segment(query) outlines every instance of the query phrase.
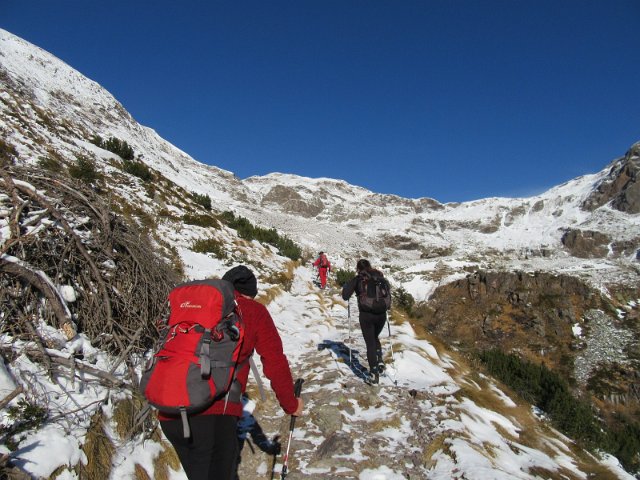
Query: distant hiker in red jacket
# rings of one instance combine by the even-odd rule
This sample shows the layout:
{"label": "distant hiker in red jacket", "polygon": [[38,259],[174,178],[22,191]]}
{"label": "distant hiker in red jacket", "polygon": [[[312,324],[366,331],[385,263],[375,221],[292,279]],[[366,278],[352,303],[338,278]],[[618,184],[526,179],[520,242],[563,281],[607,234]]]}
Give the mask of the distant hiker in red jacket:
{"label": "distant hiker in red jacket", "polygon": [[[182,420],[178,417],[172,417],[159,414],[160,424],[165,435],[171,442],[178,455],[189,480],[231,480],[235,478],[239,451],[237,432],[238,419],[242,416],[243,407],[240,399],[226,403],[224,398],[215,402],[203,412],[189,417],[191,432],[191,438],[184,439]],[[282,341],[271,316],[264,306],[253,299],[257,294],[257,280],[252,271],[245,266],[236,266],[224,274],[223,278],[234,285],[239,312],[245,324],[245,336],[241,350],[237,377],[242,393],[245,391],[250,367],[248,359],[254,350],[260,355],[265,376],[269,379],[281,407],[289,415],[300,416],[303,411],[303,400],[295,397],[293,381],[288,361],[283,352]]]}
{"label": "distant hiker in red jacket", "polygon": [[312,265],[318,269],[320,280],[320,286],[323,290],[326,286],[327,274],[331,269],[331,265],[325,253],[321,251],[318,257]]}

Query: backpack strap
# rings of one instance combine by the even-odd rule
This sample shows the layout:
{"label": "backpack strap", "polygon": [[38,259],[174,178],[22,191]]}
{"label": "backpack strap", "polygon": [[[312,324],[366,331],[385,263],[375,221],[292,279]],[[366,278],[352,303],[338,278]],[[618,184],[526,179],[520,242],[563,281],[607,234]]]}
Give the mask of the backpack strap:
{"label": "backpack strap", "polygon": [[[223,335],[217,328],[214,334],[212,329],[205,328],[200,325],[195,325],[193,328],[198,332],[203,333],[201,346],[199,355],[199,359],[201,367],[201,374],[202,378],[208,378],[211,374],[211,368],[227,368],[235,366],[235,362],[211,361],[210,355],[211,343],[213,341],[219,341]],[[229,336],[233,341],[237,340],[239,333],[238,328],[227,320],[224,324]]]}
{"label": "backpack strap", "polygon": [[249,357],[250,367],[252,372],[258,386],[258,387],[262,401],[266,401],[263,384],[258,370],[257,367],[254,362],[252,356]]}
{"label": "backpack strap", "polygon": [[367,296],[367,290],[368,282],[370,281],[371,277],[369,273],[365,271],[363,271],[358,274],[356,286],[358,298]]}
{"label": "backpack strap", "polygon": [[211,366],[212,368],[210,357],[211,332],[211,329],[205,328],[202,339],[202,343],[200,351],[199,359],[201,367],[201,375],[204,379],[211,375]]}
{"label": "backpack strap", "polygon": [[180,410],[179,408],[182,423],[183,427],[183,434],[184,438],[189,438],[191,435],[188,417],[185,407],[180,407]]}

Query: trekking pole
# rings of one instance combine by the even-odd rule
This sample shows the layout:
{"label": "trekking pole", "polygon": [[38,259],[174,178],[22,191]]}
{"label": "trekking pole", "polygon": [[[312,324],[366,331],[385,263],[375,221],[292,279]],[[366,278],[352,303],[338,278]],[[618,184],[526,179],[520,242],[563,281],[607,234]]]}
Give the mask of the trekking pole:
{"label": "trekking pole", "polygon": [[[288,441],[287,448],[283,461],[283,465],[281,473],[281,480],[285,479],[288,472],[288,464],[289,452],[291,445],[292,437],[295,425],[296,416],[292,415],[290,423],[290,429]],[[304,380],[300,378],[296,380],[294,387],[294,393],[296,398],[300,397],[302,385]]]}
{"label": "trekking pole", "polygon": [[390,321],[391,320],[387,319],[388,332],[389,336],[389,343],[391,352],[393,368],[394,373],[394,377],[396,377],[394,380],[394,384],[397,386],[397,373],[394,354],[392,342],[391,338]]}
{"label": "trekking pole", "polygon": [[350,299],[348,302],[348,316],[349,336],[348,338],[349,342],[349,368],[351,368],[352,362],[352,350],[351,329],[351,325],[350,304]]}

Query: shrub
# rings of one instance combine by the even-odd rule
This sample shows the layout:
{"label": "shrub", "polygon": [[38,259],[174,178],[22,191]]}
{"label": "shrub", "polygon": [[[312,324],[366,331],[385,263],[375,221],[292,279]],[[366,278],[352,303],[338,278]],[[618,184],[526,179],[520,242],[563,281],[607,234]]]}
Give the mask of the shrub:
{"label": "shrub", "polygon": [[182,216],[182,221],[186,224],[199,226],[207,228],[208,227],[213,227],[215,228],[220,227],[218,221],[213,217],[209,215],[196,215],[186,214]]}
{"label": "shrub", "polygon": [[89,141],[93,144],[101,148],[103,148],[102,145],[103,145],[103,141],[102,137],[98,135],[94,135]]}
{"label": "shrub", "polygon": [[14,146],[6,142],[2,139],[0,139],[0,164],[10,165],[14,163],[14,158],[18,156],[17,151]]}
{"label": "shrub", "polygon": [[338,269],[339,270],[335,271],[336,283],[341,286],[345,284],[350,280],[357,274],[352,270]]}
{"label": "shrub", "polygon": [[95,162],[87,157],[80,155],[76,159],[75,163],[69,167],[69,173],[72,177],[82,181],[88,184],[95,182],[100,178],[100,174],[97,169]]}
{"label": "shrub", "polygon": [[59,172],[62,167],[61,163],[57,160],[51,157],[47,156],[40,156],[37,163],[39,167],[54,172]]}
{"label": "shrub", "polygon": [[293,260],[297,260],[301,258],[302,251],[300,247],[296,244],[292,240],[285,236],[285,237],[280,236],[277,240],[275,245],[278,249],[279,253],[284,256]]}
{"label": "shrub", "polygon": [[206,194],[200,194],[193,192],[192,196],[195,202],[196,203],[201,206],[205,208],[207,211],[211,211],[212,207],[212,205],[211,198]]}
{"label": "shrub", "polygon": [[539,365],[521,359],[516,355],[504,353],[497,348],[480,353],[480,358],[485,364],[490,373],[498,378],[513,389],[521,396],[547,413],[555,426],[561,431],[591,448],[600,448],[617,456],[626,469],[637,470],[640,464],[640,425],[629,421],[619,422],[617,426],[605,432],[590,403],[576,398],[572,395],[567,383],[557,374],[551,371],[543,365]]}
{"label": "shrub", "polygon": [[255,240],[260,242],[269,244],[277,248],[279,253],[284,256],[293,260],[299,260],[302,255],[302,249],[291,240],[285,236],[280,236],[275,229],[266,229],[252,225],[247,219],[239,216],[235,216],[233,212],[225,211],[220,215],[220,219],[231,228],[235,229],[240,237],[248,241]]}
{"label": "shrub", "polygon": [[415,304],[415,300],[411,294],[404,289],[405,288],[401,286],[396,288],[392,288],[392,298],[394,306],[404,311],[411,316]]}
{"label": "shrub", "polygon": [[140,161],[128,160],[124,160],[122,163],[122,168],[125,172],[135,176],[146,182],[153,180],[153,175],[151,171],[148,166],[144,163]]}
{"label": "shrub", "polygon": [[640,423],[635,422],[628,418],[621,416],[616,419],[616,426],[608,431],[607,440],[607,446],[606,450],[615,455],[629,472],[640,472]]}
{"label": "shrub", "polygon": [[0,426],[0,432],[4,437],[5,444],[10,450],[15,451],[18,445],[21,440],[13,437],[29,430],[37,429],[45,422],[48,417],[48,411],[43,407],[24,399],[20,399],[16,406],[11,406],[7,408],[7,416],[12,422],[11,426]]}
{"label": "shrub", "polygon": [[133,160],[135,156],[133,148],[125,141],[120,140],[114,137],[110,137],[109,139],[105,141],[98,135],[94,135],[90,141],[92,143],[100,148],[107,150],[115,154],[119,155],[122,159],[127,160]]}
{"label": "shrub", "polygon": [[216,239],[212,238],[206,239],[200,239],[195,241],[192,247],[192,251],[200,253],[211,253],[218,258],[223,259],[227,257],[226,253],[224,250],[222,242]]}

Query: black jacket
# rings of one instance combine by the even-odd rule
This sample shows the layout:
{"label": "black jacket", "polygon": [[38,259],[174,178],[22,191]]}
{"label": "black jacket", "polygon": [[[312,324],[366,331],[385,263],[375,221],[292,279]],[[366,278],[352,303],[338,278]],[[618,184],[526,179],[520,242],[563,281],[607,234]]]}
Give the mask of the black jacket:
{"label": "black jacket", "polygon": [[[386,317],[386,312],[378,313],[374,313],[368,310],[361,305],[359,300],[361,291],[361,286],[360,275],[357,275],[349,281],[343,285],[342,292],[342,296],[343,300],[348,300],[355,293],[358,300],[358,306],[360,313],[365,313],[368,315],[379,317],[379,316]],[[383,274],[377,270],[371,270],[370,273],[378,275],[383,277]]]}

